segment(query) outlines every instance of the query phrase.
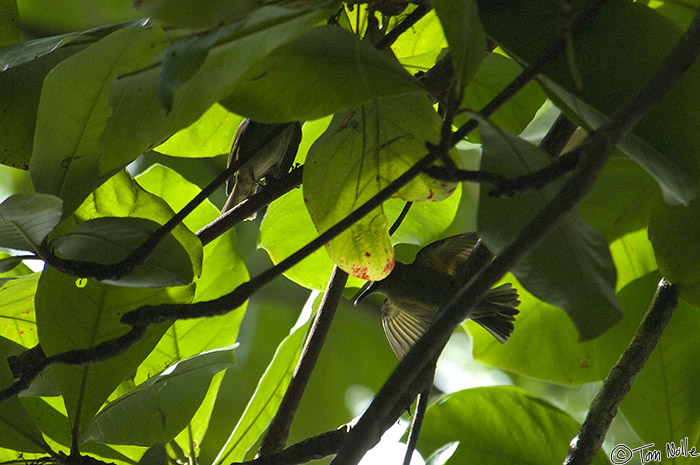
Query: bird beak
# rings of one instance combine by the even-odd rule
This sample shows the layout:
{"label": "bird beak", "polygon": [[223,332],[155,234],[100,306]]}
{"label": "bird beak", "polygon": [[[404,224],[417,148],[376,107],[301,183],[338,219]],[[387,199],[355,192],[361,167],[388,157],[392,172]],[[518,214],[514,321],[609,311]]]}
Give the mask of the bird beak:
{"label": "bird beak", "polygon": [[352,300],[354,305],[358,305],[358,303],[368,295],[375,291],[374,286],[375,288],[376,282],[374,281],[369,281],[353,296]]}

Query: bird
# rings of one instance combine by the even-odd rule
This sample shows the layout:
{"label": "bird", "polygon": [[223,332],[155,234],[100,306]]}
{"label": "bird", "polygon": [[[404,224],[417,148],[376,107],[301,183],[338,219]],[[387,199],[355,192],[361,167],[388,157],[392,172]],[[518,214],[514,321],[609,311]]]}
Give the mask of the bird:
{"label": "bird", "polygon": [[[386,299],[382,307],[382,325],[390,346],[397,357],[402,359],[419,338],[424,334],[435,319],[439,311],[472,276],[472,263],[469,259],[479,240],[475,233],[465,233],[433,242],[421,250],[413,263],[407,264],[397,261],[391,273],[383,280],[370,282],[355,295],[354,302],[355,306],[369,294],[378,293],[385,295]],[[501,343],[505,343],[514,330],[515,315],[518,314],[519,295],[511,283],[504,283],[490,290],[483,298],[468,317],[488,331]]]}
{"label": "bird", "polygon": [[[221,211],[222,215],[256,193],[263,182],[269,180],[269,177],[277,178],[289,171],[294,161],[301,138],[301,126],[299,122],[276,124],[259,123],[246,118],[240,124],[236,132],[227,163],[227,169],[236,162],[242,162],[242,164],[226,183],[226,193],[228,197]],[[256,214],[252,214],[248,219],[255,219]]]}

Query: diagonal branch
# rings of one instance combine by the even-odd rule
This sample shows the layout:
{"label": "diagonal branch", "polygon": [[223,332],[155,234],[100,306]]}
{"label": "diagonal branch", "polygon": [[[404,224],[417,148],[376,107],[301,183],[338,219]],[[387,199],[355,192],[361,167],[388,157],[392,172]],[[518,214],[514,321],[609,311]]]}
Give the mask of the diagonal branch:
{"label": "diagonal branch", "polygon": [[700,53],[700,11],[687,32],[647,82],[612,116],[608,122],[589,135],[578,148],[580,162],[560,191],[537,217],[489,264],[480,271],[444,308],[437,319],[424,335],[419,339],[389,378],[352,431],[349,440],[333,461],[334,465],[356,464],[369,448],[379,440],[383,431],[381,426],[392,419],[391,415],[395,405],[395,397],[403,394],[407,388],[415,382],[416,374],[426,367],[431,360],[438,356],[442,347],[458,324],[466,318],[471,310],[498,280],[544,239],[589,191],[608,160],[615,145],[637,124],[680,77]]}
{"label": "diagonal branch", "polygon": [[617,363],[611,370],[602,387],[593,401],[580,431],[571,441],[564,465],[585,465],[591,463],[602,445],[609,427],[616,414],[620,404],[631,388],[634,381],[643,368],[652,352],[656,346],[678,303],[678,294],[675,288],[662,278],[659,284],[650,307],[630,344]]}

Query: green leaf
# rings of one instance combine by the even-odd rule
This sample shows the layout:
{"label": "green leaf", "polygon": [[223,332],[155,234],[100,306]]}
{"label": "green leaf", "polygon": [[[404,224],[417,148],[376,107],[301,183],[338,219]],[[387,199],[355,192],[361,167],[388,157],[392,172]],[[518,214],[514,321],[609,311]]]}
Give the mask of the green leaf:
{"label": "green leaf", "polygon": [[238,462],[242,461],[246,453],[255,443],[266,428],[277,410],[288,385],[300,355],[307,328],[313,314],[311,307],[318,293],[313,292],[310,297],[296,324],[292,329],[290,333],[279,345],[265,372],[260,379],[256,389],[223,449],[213,463],[219,465],[223,463]]}
{"label": "green leaf", "polygon": [[90,192],[107,179],[114,170],[135,158],[138,154],[132,154],[131,158],[115,164],[107,163],[109,169],[100,169],[106,155],[100,150],[99,139],[112,112],[108,100],[113,81],[120,75],[134,70],[146,64],[162,47],[165,41],[164,33],[156,28],[127,28],[118,30],[81,52],[66,59],[56,66],[45,80],[38,110],[34,150],[30,164],[30,172],[35,189],[39,192],[56,195],[64,199],[64,210],[66,215],[75,210]]}
{"label": "green leaf", "polygon": [[[79,224],[66,233],[51,241],[51,247],[63,258],[103,264],[117,263],[127,257],[142,244],[161,226],[157,222],[142,218],[102,217],[93,219]],[[145,263],[126,276],[117,280],[109,279],[104,280],[105,283],[134,287],[157,287],[180,286],[189,284],[194,277],[192,263],[186,250],[170,233],[158,245],[152,254],[146,259]]]}
{"label": "green leaf", "polygon": [[62,213],[62,200],[53,196],[40,194],[16,193],[0,204],[0,246],[13,249],[29,251],[36,251],[41,243],[60,221]]}
{"label": "green leaf", "polygon": [[[0,92],[4,96],[0,103],[0,111],[4,115],[0,122],[0,132],[3,136],[0,140],[0,162],[6,165],[25,170],[29,168],[30,159],[32,155],[37,113],[41,88],[47,74],[59,63],[68,57],[84,49],[88,45],[80,41],[71,42],[72,46],[59,48],[51,53],[40,56],[0,72]],[[9,47],[0,51],[0,69],[10,65],[7,61],[12,58],[7,51],[16,47]]]}
{"label": "green leaf", "polygon": [[3,71],[31,62],[46,55],[50,54],[61,48],[71,45],[91,43],[100,39],[119,29],[130,27],[143,27],[148,20],[140,19],[139,20],[102,26],[79,32],[72,32],[56,36],[41,38],[22,42],[12,46],[3,48],[0,52],[0,70]]}
{"label": "green leaf", "polygon": [[20,32],[19,17],[16,0],[0,0],[0,47],[6,47],[15,44],[20,41]]}
{"label": "green leaf", "polygon": [[598,177],[593,188],[579,204],[578,208],[584,218],[610,242],[626,234],[647,227],[652,207],[661,193],[655,181],[637,164],[625,156],[613,156]]}
{"label": "green leaf", "polygon": [[[145,190],[125,171],[120,171],[94,191],[73,214],[61,223],[54,233],[54,237],[67,233],[77,224],[97,218],[112,217],[123,217],[142,218],[154,221],[161,225],[166,223],[174,215],[173,211],[163,199]],[[202,259],[202,247],[201,242],[185,225],[178,225],[171,234],[188,253],[193,269],[193,275],[198,277],[201,273]],[[190,222],[186,218],[185,223]]]}
{"label": "green leaf", "polygon": [[[161,81],[164,61],[120,79],[112,93],[110,101],[114,110],[99,144],[106,156],[100,162],[101,172],[108,172],[127,163],[140,154],[158,145],[177,131],[192,124],[214,104],[227,96],[245,71],[258,59],[266,55],[280,45],[298,36],[329,15],[327,10],[317,10],[303,11],[272,6],[267,6],[254,12],[242,22],[224,26],[211,33],[215,35],[216,43],[206,50],[206,41],[199,36],[183,40],[195,42],[192,49],[187,49],[187,53],[199,54],[206,52],[206,60],[188,80],[184,76],[177,78],[182,84],[175,87],[171,112],[167,112],[156,97],[161,86],[169,87],[170,83]],[[166,59],[189,60],[184,56],[174,57],[166,52]],[[184,73],[191,73],[191,69],[184,69]]]}
{"label": "green leaf", "polygon": [[[441,120],[423,95],[408,95],[400,97],[378,100],[368,105],[336,115],[325,133],[311,147],[305,163],[303,189],[305,202],[317,229],[323,232],[353,211],[406,171],[416,162],[426,155],[425,142],[438,142]],[[394,257],[388,231],[389,226],[383,207],[378,207],[326,246],[334,262],[349,274],[364,279],[377,280],[386,276],[393,269]],[[456,188],[455,184],[441,183],[422,174],[398,192],[403,200],[418,201],[439,201],[448,197]]]}
{"label": "green leaf", "polygon": [[193,158],[198,157],[212,157],[229,152],[237,129],[243,118],[229,112],[223,107],[217,103],[212,106],[196,121],[189,126],[177,132],[162,144],[154,148],[155,151],[172,156]]}
{"label": "green leaf", "polygon": [[[237,340],[238,330],[244,314],[245,305],[224,315],[207,318],[184,320],[175,322],[161,340],[157,347],[141,365],[136,378],[137,382],[171,364],[186,357],[193,356],[202,352],[233,344]],[[201,275],[196,281],[195,302],[215,299],[232,291],[239,285],[248,280],[248,274],[238,250],[235,229],[232,229],[205,246]],[[171,169],[161,165],[154,165],[137,177],[138,183],[149,192],[162,196],[173,209],[180,209],[199,192],[199,188]],[[185,220],[186,225],[193,229],[199,229],[219,217],[219,210],[207,200],[198,206]]]}
{"label": "green leaf", "polygon": [[[173,288],[150,289],[117,287],[90,280],[79,280],[62,274],[51,268],[47,268],[42,273],[36,293],[36,315],[40,343],[47,356],[72,350],[91,348],[102,342],[124,335],[130,329],[119,321],[122,315],[143,305],[154,305],[168,303],[185,303],[191,300],[193,292],[192,286]],[[85,366],[56,366],[52,368],[59,383],[69,417],[82,430],[109,395],[127,376],[131,375],[156,344],[169,325],[149,325],[144,337],[123,354],[105,361]]]}
{"label": "green leaf", "polygon": [[[489,53],[483,61],[473,77],[464,90],[461,107],[478,111],[486,105],[521,73],[522,67],[513,60],[496,53]],[[497,110],[489,119],[494,124],[501,128],[517,134],[521,133],[533,119],[538,111],[545,101],[546,97],[544,93],[536,83],[530,82]],[[470,116],[464,112],[456,116],[455,125],[461,125],[467,122]],[[476,142],[480,140],[478,130],[468,136],[469,140]]]}
{"label": "green leaf", "polygon": [[[273,263],[278,263],[296,251],[300,246],[316,238],[318,234],[304,204],[302,192],[297,189],[271,203],[260,226],[260,237],[258,241],[258,247],[265,249]],[[409,213],[391,239],[393,244],[404,243],[419,245],[426,245],[439,238],[442,232],[450,225],[456,214],[460,199],[461,186],[458,186],[455,194],[441,202],[421,202],[413,204]],[[333,262],[324,250],[318,250],[284,274],[287,278],[306,288],[321,290],[325,289],[334,266]],[[383,206],[391,223],[397,218],[406,202],[398,199],[391,199]],[[362,287],[363,281],[358,278],[349,277],[346,287]]]}
{"label": "green leaf", "polygon": [[654,204],[649,222],[649,238],[653,245],[655,256],[662,274],[672,283],[676,285],[681,296],[686,300],[696,306],[700,304],[700,247],[697,240],[700,229],[700,199],[695,199],[687,206],[673,206],[659,202]]}
{"label": "green leaf", "polygon": [[393,96],[413,92],[423,92],[422,86],[391,56],[379,51],[349,32],[337,27],[328,26],[314,28],[300,37],[281,46],[255,63],[239,80],[224,104],[235,112],[249,117],[257,121],[278,122],[313,119],[363,104],[371,99]]}
{"label": "green leaf", "polygon": [[577,342],[578,334],[570,319],[557,308],[538,299],[522,287],[512,275],[504,277],[503,282],[512,282],[519,292],[521,302],[516,320],[514,333],[504,346],[471,322],[466,323],[474,340],[473,356],[481,363],[528,377],[566,385],[578,385],[604,379],[619,355],[629,342],[641,319],[642,312],[650,302],[642,303],[640,308],[627,303],[627,296],[641,292],[646,295],[655,283],[634,284],[657,269],[645,229],[625,235],[613,242],[610,247],[619,276],[618,283],[618,292],[624,311],[623,319],[601,336],[588,342]]}
{"label": "green leaf", "polygon": [[242,18],[261,3],[254,0],[240,0],[233,2],[226,0],[200,0],[196,2],[185,0],[142,0],[137,3],[138,8],[142,10],[148,15],[170,26],[199,28],[208,27],[215,27],[235,21]]}
{"label": "green leaf", "polygon": [[450,56],[452,61],[458,95],[461,90],[471,79],[475,74],[481,63],[486,50],[486,41],[483,28],[480,21],[475,0],[437,0],[432,3],[440,20],[445,36],[450,44]]}
{"label": "green leaf", "polygon": [[189,422],[203,400],[214,375],[234,365],[235,361],[233,348],[231,347],[198,355],[182,361],[138,386],[133,390],[107,405],[89,424],[81,438],[82,442],[93,441],[116,444],[129,444],[147,446],[166,443],[175,437]]}
{"label": "green leaf", "polygon": [[[605,239],[575,212],[568,215],[550,235],[512,270],[522,285],[539,298],[568,312],[583,341],[599,336],[621,318],[620,306],[615,293],[616,271]],[[537,191],[509,199],[499,199],[481,195],[478,217],[479,235],[493,253],[499,253],[545,206],[556,194],[563,181],[559,181]],[[482,168],[485,172],[497,173],[509,178],[529,173],[545,166],[552,161],[551,157],[536,147],[483,121],[481,125],[481,135],[484,142]]]}
{"label": "green leaf", "polygon": [[[572,35],[573,53],[567,58],[563,53],[546,67],[542,82],[550,98],[567,110],[567,114],[586,127],[596,127],[631,97],[634,91],[644,83],[680,38],[681,30],[645,6],[626,1],[612,1],[606,3],[581,33]],[[700,125],[700,112],[692,96],[700,95],[700,62],[685,71],[682,78],[652,109],[636,127],[634,133],[619,144],[623,151],[648,171],[661,187],[668,203],[687,203],[695,196],[699,175],[700,133],[694,129]],[[533,2],[521,0],[503,4],[499,2],[479,1],[479,9],[487,34],[510,54],[525,63],[530,63],[542,54],[561,34],[561,6],[559,1]],[[569,61],[573,58],[579,71],[582,87],[577,87]],[[572,5],[572,17],[585,2],[576,0]]]}
{"label": "green leaf", "polygon": [[34,273],[24,277],[10,280],[3,283],[0,289],[0,336],[18,343],[27,348],[34,347],[38,342],[34,310],[34,298],[40,273]]}
{"label": "green leaf", "polygon": [[426,71],[435,64],[448,45],[443,32],[442,27],[433,9],[416,23],[409,34],[408,33],[400,35],[391,47],[395,55],[406,69],[413,74],[418,71]]}
{"label": "green leaf", "polygon": [[[0,447],[4,447],[13,449],[17,451],[30,452],[48,452],[49,447],[44,440],[41,432],[22,405],[17,397],[13,397],[0,402]],[[14,380],[4,356],[0,363],[0,388],[4,389],[10,386]]]}
{"label": "green leaf", "polygon": [[[549,464],[561,462],[565,457],[571,440],[579,430],[579,424],[572,417],[553,406],[517,388],[509,386],[496,386],[470,389],[446,395],[427,409],[418,444],[418,448],[424,456],[450,442],[459,441],[459,445],[454,454],[450,463],[510,464]],[[592,463],[599,465],[610,463],[601,450]]]}

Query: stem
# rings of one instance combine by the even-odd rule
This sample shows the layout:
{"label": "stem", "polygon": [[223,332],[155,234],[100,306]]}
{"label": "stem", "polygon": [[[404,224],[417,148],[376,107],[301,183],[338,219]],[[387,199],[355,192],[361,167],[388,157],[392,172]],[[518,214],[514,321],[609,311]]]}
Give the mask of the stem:
{"label": "stem", "polygon": [[611,370],[603,385],[592,403],[585,420],[578,434],[572,439],[568,453],[563,463],[567,465],[583,465],[591,463],[602,445],[607,431],[616,414],[620,404],[631,388],[634,381],[645,365],[653,350],[656,346],[678,303],[678,294],[675,288],[663,278],[660,282],[649,309],[630,344],[617,363]]}
{"label": "stem", "polygon": [[272,420],[258,452],[259,457],[268,456],[283,449],[288,438],[290,428],[303,395],[319,356],[341,298],[348,276],[349,275],[335,266],[325,293],[294,373],[277,412]]}

